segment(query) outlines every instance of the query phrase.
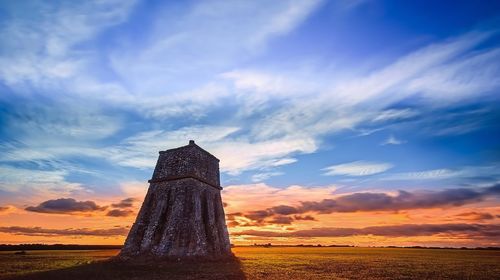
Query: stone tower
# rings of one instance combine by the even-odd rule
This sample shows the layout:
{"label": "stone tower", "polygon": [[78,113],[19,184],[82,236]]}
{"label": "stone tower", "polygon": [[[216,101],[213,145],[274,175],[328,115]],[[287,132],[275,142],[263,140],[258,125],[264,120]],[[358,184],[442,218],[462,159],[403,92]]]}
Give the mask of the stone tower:
{"label": "stone tower", "polygon": [[204,258],[213,259],[232,256],[221,196],[221,189],[219,175],[219,160],[190,140],[188,145],[165,151],[161,151],[150,183],[148,191],[139,213],[129,233],[124,246],[119,255],[122,259],[132,259],[136,257],[183,259],[188,258]]}

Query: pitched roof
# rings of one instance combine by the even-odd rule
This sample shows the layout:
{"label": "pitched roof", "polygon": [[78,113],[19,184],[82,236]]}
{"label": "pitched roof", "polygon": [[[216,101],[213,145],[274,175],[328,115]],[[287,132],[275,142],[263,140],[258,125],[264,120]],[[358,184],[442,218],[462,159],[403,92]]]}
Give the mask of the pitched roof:
{"label": "pitched roof", "polygon": [[189,144],[187,145],[162,151],[159,152],[160,154],[165,153],[175,152],[177,150],[186,149],[190,149],[195,148],[203,152],[213,158],[219,162],[220,162],[220,160],[212,154],[207,151],[196,144],[194,140],[189,140]]}

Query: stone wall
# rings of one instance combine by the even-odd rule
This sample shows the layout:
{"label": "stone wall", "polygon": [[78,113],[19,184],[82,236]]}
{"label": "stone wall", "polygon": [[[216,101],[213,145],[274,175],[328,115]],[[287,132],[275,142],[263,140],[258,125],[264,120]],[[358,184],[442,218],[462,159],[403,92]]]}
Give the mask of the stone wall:
{"label": "stone wall", "polygon": [[188,178],[169,182],[152,183],[149,189],[136,221],[132,227],[121,254],[130,256],[149,255],[153,257],[202,257],[206,256],[217,257],[227,256],[231,254],[229,240],[221,198],[219,191],[194,179]]}

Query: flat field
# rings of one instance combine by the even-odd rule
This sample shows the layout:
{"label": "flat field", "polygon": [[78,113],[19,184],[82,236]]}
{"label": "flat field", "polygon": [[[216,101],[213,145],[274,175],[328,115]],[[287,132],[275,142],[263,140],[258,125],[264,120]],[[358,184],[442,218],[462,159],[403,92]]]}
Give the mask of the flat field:
{"label": "flat field", "polygon": [[0,252],[0,279],[67,279],[71,280],[86,279],[254,279],[421,279],[500,279],[500,250],[464,250],[377,248],[290,247],[237,247],[232,249],[238,260],[219,263],[214,262],[198,263],[172,263],[128,265],[108,261],[117,254],[119,250],[73,251],[28,251],[26,255],[17,255],[12,252]]}

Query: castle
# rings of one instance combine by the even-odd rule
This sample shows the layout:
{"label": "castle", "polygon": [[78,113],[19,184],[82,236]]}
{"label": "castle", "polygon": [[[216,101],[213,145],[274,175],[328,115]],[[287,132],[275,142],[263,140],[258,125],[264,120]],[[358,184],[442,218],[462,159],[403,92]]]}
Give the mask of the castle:
{"label": "castle", "polygon": [[139,257],[182,259],[187,258],[205,258],[214,259],[232,256],[221,196],[221,192],[219,168],[219,160],[214,156],[200,147],[191,139],[188,145],[165,151],[161,151],[151,180],[148,191],[139,213],[129,233],[124,246],[120,253],[119,258],[128,259]]}

